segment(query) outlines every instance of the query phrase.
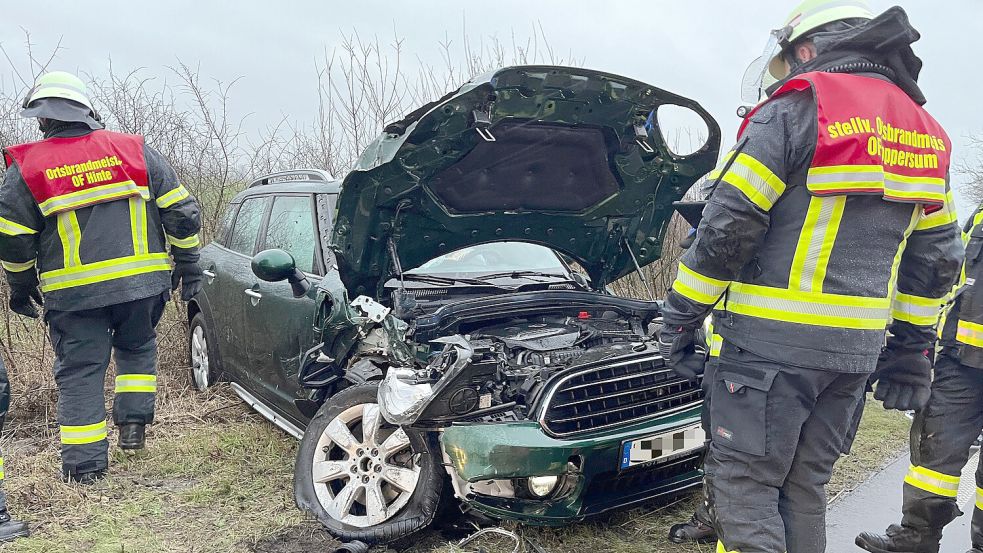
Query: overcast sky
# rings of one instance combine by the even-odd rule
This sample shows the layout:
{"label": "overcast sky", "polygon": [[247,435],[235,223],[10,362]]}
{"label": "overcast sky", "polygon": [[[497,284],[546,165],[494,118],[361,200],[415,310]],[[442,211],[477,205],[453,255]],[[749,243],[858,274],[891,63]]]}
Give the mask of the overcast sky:
{"label": "overcast sky", "polygon": [[[583,60],[588,67],[628,76],[698,100],[720,122],[728,148],[738,127],[739,84],[747,63],[761,53],[769,29],[779,26],[796,2],[789,0],[653,0],[609,1],[501,0],[494,2],[360,0],[356,2],[240,0],[236,2],[170,0],[165,2],[61,1],[7,2],[0,23],[0,42],[11,52],[19,52],[24,40],[21,28],[29,29],[39,51],[49,51],[61,37],[64,48],[50,68],[103,74],[111,57],[117,71],[145,67],[145,74],[167,76],[166,67],[179,60],[200,66],[202,74],[227,81],[242,77],[232,96],[234,111],[251,115],[248,124],[258,129],[285,116],[300,121],[316,114],[314,60],[323,50],[338,47],[342,34],[357,30],[363,37],[377,35],[386,42],[395,32],[405,39],[406,63],[438,62],[440,52],[437,42],[447,36],[460,48],[464,24],[473,44],[490,35],[511,43],[511,35],[530,36],[534,24],[541,24],[554,52]],[[983,132],[983,73],[980,69],[983,45],[977,38],[983,31],[983,0],[908,0],[901,3],[923,36],[914,48],[925,64],[920,80],[928,100],[927,109],[941,121],[955,143],[954,154],[957,162],[966,157],[967,134]],[[896,2],[870,0],[878,13]],[[960,211],[964,217],[974,206],[962,204]]]}

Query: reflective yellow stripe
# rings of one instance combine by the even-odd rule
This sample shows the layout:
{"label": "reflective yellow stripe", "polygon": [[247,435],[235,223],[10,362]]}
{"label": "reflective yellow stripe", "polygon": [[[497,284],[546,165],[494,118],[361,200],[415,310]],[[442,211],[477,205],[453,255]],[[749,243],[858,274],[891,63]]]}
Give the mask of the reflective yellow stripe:
{"label": "reflective yellow stripe", "polygon": [[956,341],[964,343],[973,346],[983,348],[983,325],[959,319],[957,323]]}
{"label": "reflective yellow stripe", "polygon": [[820,326],[867,330],[881,330],[886,327],[890,311],[890,300],[886,298],[874,298],[792,290],[739,283],[731,283],[727,298],[725,309],[738,314],[770,320]]}
{"label": "reflective yellow stripe", "polygon": [[715,304],[730,283],[702,275],[679,262],[677,276],[672,288],[685,297],[699,303],[711,305]]}
{"label": "reflective yellow stripe", "polygon": [[0,480],[3,480],[5,476],[4,469],[4,461],[2,457],[0,457]]}
{"label": "reflective yellow stripe", "polygon": [[825,278],[829,260],[836,238],[846,202],[846,196],[835,197],[811,197],[808,209],[795,251],[790,275],[789,288],[794,290],[813,291],[821,292]]}
{"label": "reflective yellow stripe", "polygon": [[6,270],[10,272],[22,272],[30,269],[36,266],[36,259],[31,260],[26,262],[12,262],[4,261],[0,260],[0,265]]}
{"label": "reflective yellow stripe", "polygon": [[[786,187],[785,183],[761,162],[746,153],[740,153],[720,180],[740,190],[747,198],[764,211],[769,211],[774,204],[784,192]],[[732,152],[723,158],[717,168],[708,175],[708,179],[715,180],[720,177],[722,169],[733,155]]]}
{"label": "reflective yellow stripe", "polygon": [[31,234],[36,234],[38,231],[32,229],[8,219],[0,217],[0,233],[11,236]]}
{"label": "reflective yellow stripe", "polygon": [[725,547],[721,541],[718,541],[717,544],[716,553],[741,553],[737,550],[729,550]]}
{"label": "reflective yellow stripe", "polygon": [[895,296],[892,307],[892,318],[896,320],[905,321],[918,326],[935,326],[938,320],[941,309],[945,302],[945,298],[928,298],[898,292]]}
{"label": "reflective yellow stripe", "polygon": [[182,239],[171,236],[165,233],[165,237],[170,245],[182,248],[192,248],[200,245],[200,240],[197,234]]}
{"label": "reflective yellow stripe", "polygon": [[56,226],[60,237],[63,251],[63,267],[71,267],[81,265],[80,252],[81,232],[76,214],[73,210],[68,212],[58,213]]}
{"label": "reflective yellow stripe", "polygon": [[128,374],[126,375],[117,375],[116,380],[115,392],[119,393],[138,392],[145,393],[151,393],[156,392],[156,375],[134,374]]}
{"label": "reflective yellow stripe", "polygon": [[45,292],[89,284],[157,271],[169,271],[170,267],[166,253],[151,253],[107,260],[99,262],[45,272],[40,275],[41,289]]}
{"label": "reflective yellow stripe", "polygon": [[716,333],[710,335],[709,339],[710,343],[709,355],[712,357],[719,357],[722,348],[723,342],[723,337]]}
{"label": "reflective yellow stripe", "polygon": [[879,165],[842,165],[840,166],[814,167],[809,169],[806,184],[810,191],[819,194],[847,193],[851,192],[872,193],[881,193],[885,198],[892,199],[921,201],[943,205],[946,200],[946,186],[944,178],[932,177],[916,177],[887,172]]}
{"label": "reflective yellow stripe", "polygon": [[147,200],[151,197],[146,187],[137,186],[132,180],[98,186],[48,199],[38,205],[43,215],[47,216],[110,200],[119,199],[132,196],[140,196]]}
{"label": "reflective yellow stripe", "polygon": [[933,494],[945,497],[956,497],[958,492],[960,477],[943,474],[923,467],[911,465],[907,474],[904,480],[905,483]]}
{"label": "reflective yellow stripe", "polygon": [[61,425],[60,429],[61,443],[68,445],[77,445],[93,443],[106,439],[107,435],[107,430],[106,421],[104,420],[98,423],[80,426]]}
{"label": "reflective yellow stripe", "polygon": [[156,203],[159,208],[166,208],[191,196],[184,186],[179,184],[177,188],[173,189],[156,199]]}
{"label": "reflective yellow stripe", "polygon": [[129,197],[129,204],[131,233],[133,244],[133,251],[134,255],[145,254],[149,252],[146,207],[146,203],[141,197]]}
{"label": "reflective yellow stripe", "polygon": [[[979,510],[983,510],[983,489],[976,487],[976,496],[975,507]],[[2,467],[2,460],[0,460],[0,467]],[[2,477],[2,473],[0,473],[0,477]]]}
{"label": "reflective yellow stripe", "polygon": [[951,190],[946,193],[946,201],[942,208],[930,214],[926,214],[922,213],[915,228],[916,231],[922,231],[929,230],[943,226],[957,223],[957,213],[955,207],[953,194]]}

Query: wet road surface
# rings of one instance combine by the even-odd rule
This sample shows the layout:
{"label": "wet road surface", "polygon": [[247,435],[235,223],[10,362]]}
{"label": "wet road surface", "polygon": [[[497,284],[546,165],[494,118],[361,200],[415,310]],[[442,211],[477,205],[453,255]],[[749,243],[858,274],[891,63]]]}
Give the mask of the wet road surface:
{"label": "wet road surface", "polygon": [[[837,499],[831,506],[827,516],[827,534],[828,538],[827,553],[863,552],[854,543],[855,536],[863,531],[883,532],[889,524],[901,522],[902,483],[910,462],[906,453],[853,491]],[[962,474],[958,501],[963,514],[945,528],[940,553],[965,553],[970,547],[969,526],[975,499],[975,473],[979,452],[975,448]]]}

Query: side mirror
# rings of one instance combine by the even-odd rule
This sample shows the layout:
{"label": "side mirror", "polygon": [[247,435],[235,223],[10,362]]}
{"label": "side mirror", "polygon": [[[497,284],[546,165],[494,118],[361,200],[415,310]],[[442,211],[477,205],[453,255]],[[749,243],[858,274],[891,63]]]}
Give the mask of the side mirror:
{"label": "side mirror", "polygon": [[297,269],[295,261],[291,254],[283,250],[277,249],[269,249],[258,253],[252,258],[251,267],[253,273],[262,280],[270,282],[277,282],[286,280],[290,283],[294,297],[301,297],[305,295],[311,286],[305,275]]}

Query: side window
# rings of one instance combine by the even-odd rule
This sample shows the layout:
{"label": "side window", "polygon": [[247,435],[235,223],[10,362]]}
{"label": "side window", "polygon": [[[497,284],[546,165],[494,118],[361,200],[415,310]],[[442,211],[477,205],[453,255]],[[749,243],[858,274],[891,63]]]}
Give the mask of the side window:
{"label": "side window", "polygon": [[227,247],[232,250],[250,256],[254,253],[254,249],[264,213],[267,198],[251,198],[244,201],[238,212],[231,235],[228,240]]}
{"label": "side window", "polygon": [[314,273],[316,265],[316,235],[313,217],[311,196],[278,196],[274,201],[267,229],[265,248],[278,248],[289,252],[295,259],[297,268],[308,273]]}
{"label": "side window", "polygon": [[237,204],[230,204],[223,215],[215,232],[214,241],[219,244],[224,245],[227,243],[229,236],[229,232],[240,204],[236,203]]}

